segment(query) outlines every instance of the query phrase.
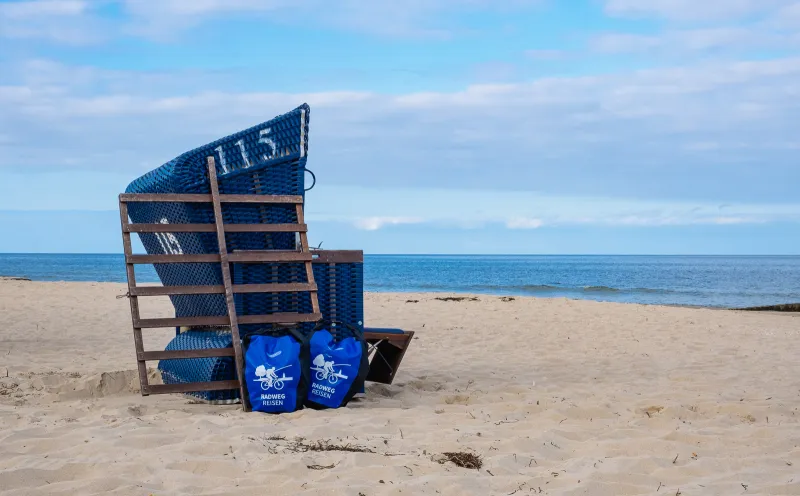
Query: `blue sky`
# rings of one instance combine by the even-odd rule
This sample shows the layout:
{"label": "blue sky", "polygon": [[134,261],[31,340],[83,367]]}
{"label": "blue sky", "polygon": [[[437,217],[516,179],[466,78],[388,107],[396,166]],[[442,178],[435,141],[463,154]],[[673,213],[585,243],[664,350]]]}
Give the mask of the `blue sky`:
{"label": "blue sky", "polygon": [[[306,102],[312,105],[309,166],[318,176],[318,186],[308,194],[307,212],[311,241],[329,248],[362,248],[371,253],[665,253],[800,254],[800,29],[800,0],[407,0],[402,2],[375,0],[38,0],[0,3],[0,252],[118,252],[121,248],[115,197],[134,178],[189,149],[266,120]],[[73,223],[88,226],[72,231],[66,228]]]}

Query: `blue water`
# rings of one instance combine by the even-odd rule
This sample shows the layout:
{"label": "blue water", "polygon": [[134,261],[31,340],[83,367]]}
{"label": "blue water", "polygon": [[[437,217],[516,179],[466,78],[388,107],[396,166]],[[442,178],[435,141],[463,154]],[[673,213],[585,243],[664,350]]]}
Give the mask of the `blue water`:
{"label": "blue water", "polygon": [[[540,256],[420,256],[366,255],[365,260],[365,290],[381,292],[431,291],[578,298],[605,301],[717,307],[741,307],[800,302],[800,257],[796,256]],[[80,281],[125,282],[123,256],[116,255],[0,254],[0,275],[19,276],[42,281]],[[158,282],[154,269],[148,266],[137,266],[137,279],[141,282]]]}

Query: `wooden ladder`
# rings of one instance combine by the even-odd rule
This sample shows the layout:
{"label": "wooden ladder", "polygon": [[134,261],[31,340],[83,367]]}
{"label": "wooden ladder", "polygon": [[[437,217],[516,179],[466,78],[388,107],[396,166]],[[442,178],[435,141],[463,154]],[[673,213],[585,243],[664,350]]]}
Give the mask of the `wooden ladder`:
{"label": "wooden ladder", "polygon": [[[303,197],[299,195],[220,195],[214,157],[208,157],[208,169],[212,194],[120,194],[119,203],[128,288],[138,371],[142,395],[239,389],[244,411],[250,411],[244,384],[244,362],[239,329],[239,324],[294,324],[320,321],[321,317],[312,264],[313,256],[309,248],[303,209]],[[168,385],[148,384],[146,361],[234,356],[237,380],[185,383]],[[142,329],[187,326],[219,326],[230,326],[234,348],[216,348],[170,351],[144,351]],[[159,264],[164,263],[220,263],[223,285],[175,286],[137,287],[134,268],[135,264]],[[225,294],[228,315],[145,319],[140,318],[138,296]],[[206,254],[178,254],[136,255],[132,253],[131,233],[184,233],[189,232],[216,232],[220,253]],[[215,217],[215,224],[138,224],[128,222],[128,204],[133,202],[212,203]],[[313,313],[276,313],[265,315],[237,316],[233,294],[252,293],[291,293],[309,292]],[[305,264],[306,282],[232,285],[230,263],[260,263],[301,262]],[[221,203],[272,204],[296,205],[297,224],[223,224]],[[265,250],[228,253],[225,232],[272,233],[299,233],[299,250]]]}

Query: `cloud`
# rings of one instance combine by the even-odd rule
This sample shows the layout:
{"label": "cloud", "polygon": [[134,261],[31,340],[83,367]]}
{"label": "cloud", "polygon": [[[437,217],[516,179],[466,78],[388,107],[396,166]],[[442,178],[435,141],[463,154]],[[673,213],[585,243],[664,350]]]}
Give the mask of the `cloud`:
{"label": "cloud", "polygon": [[373,231],[381,229],[382,227],[394,225],[423,223],[423,220],[419,218],[407,217],[369,217],[357,219],[354,223],[355,227],[362,230]]}
{"label": "cloud", "polygon": [[679,21],[698,21],[739,19],[744,17],[757,15],[793,4],[795,0],[707,0],[700,2],[692,0],[605,0],[605,9],[606,13],[613,16],[630,17],[656,17]]}
{"label": "cloud", "polygon": [[791,46],[791,34],[770,30],[765,32],[751,28],[735,27],[716,27],[712,28],[673,30],[653,35],[645,35],[621,33],[607,33],[596,36],[590,42],[590,47],[597,51],[607,53],[660,52],[666,54],[679,54],[688,52],[721,51],[750,50],[769,47],[786,47]]}
{"label": "cloud", "polygon": [[[61,43],[80,44],[97,43],[113,37],[126,36],[142,37],[158,41],[171,41],[182,36],[186,31],[206,23],[234,17],[260,20],[268,25],[309,25],[359,32],[382,37],[449,38],[455,33],[466,32],[459,19],[465,14],[479,14],[485,12],[503,12],[524,10],[539,4],[542,0],[408,0],[401,2],[389,0],[214,0],[37,0],[0,3],[0,38],[37,39]],[[107,15],[108,7],[121,11],[121,16]]]}
{"label": "cloud", "polygon": [[283,24],[297,24],[299,18],[304,23],[355,31],[383,37],[424,37],[447,38],[461,29],[455,18],[466,13],[525,9],[538,4],[541,0],[408,0],[401,2],[390,0],[373,0],[368,2],[356,0],[167,0],[156,2],[148,0],[122,0],[131,20],[133,32],[145,36],[159,38],[174,36],[181,31],[219,17],[236,15],[261,16],[265,21]]}
{"label": "cloud", "polygon": [[[784,203],[739,203],[721,204],[710,202],[570,195],[558,195],[518,191],[412,188],[369,188],[332,186],[327,183],[322,183],[307,195],[308,202],[307,215],[309,222],[333,222],[358,226],[362,229],[376,229],[383,226],[405,223],[425,224],[442,228],[471,229],[500,226],[512,230],[529,230],[543,227],[554,228],[569,226],[616,226],[639,227],[786,223],[800,223],[800,202]],[[370,218],[363,217],[364,205],[369,205]],[[349,202],[341,202],[340,198],[348,198]]]}
{"label": "cloud", "polygon": [[545,224],[542,220],[534,218],[517,217],[510,219],[506,222],[506,227],[510,229],[536,229],[543,226]]}
{"label": "cloud", "polygon": [[88,6],[87,1],[75,0],[40,0],[36,1],[17,1],[0,4],[0,17],[19,21],[46,16],[71,16],[83,13],[87,10]]}
{"label": "cloud", "polygon": [[37,0],[0,3],[0,38],[19,39],[25,40],[34,39],[41,39],[59,43],[79,45],[93,43],[104,38],[104,26],[102,22],[90,13],[91,7],[88,2],[77,0]]}
{"label": "cloud", "polygon": [[800,57],[744,62],[713,62],[597,76],[539,78],[527,82],[471,85],[455,91],[388,94],[359,91],[300,93],[224,91],[225,82],[197,72],[153,74],[66,66],[37,59],[0,74],[0,134],[6,137],[0,145],[0,168],[36,170],[127,170],[132,178],[194,147],[275,116],[305,101],[312,105],[310,165],[322,183],[371,187],[431,187],[537,191],[556,194],[673,198],[711,198],[721,201],[794,201],[796,193],[791,186],[799,181],[796,123],[800,118]]}
{"label": "cloud", "polygon": [[800,49],[800,3],[795,0],[709,0],[705,2],[695,2],[687,0],[606,0],[605,7],[609,15],[627,17],[645,17],[662,21],[663,28],[644,33],[608,32],[595,36],[590,40],[589,48],[597,52],[610,53],[646,53],[650,55],[673,56],[685,58],[690,55],[706,56],[710,54],[730,57],[749,53],[762,54],[765,49],[784,51]]}

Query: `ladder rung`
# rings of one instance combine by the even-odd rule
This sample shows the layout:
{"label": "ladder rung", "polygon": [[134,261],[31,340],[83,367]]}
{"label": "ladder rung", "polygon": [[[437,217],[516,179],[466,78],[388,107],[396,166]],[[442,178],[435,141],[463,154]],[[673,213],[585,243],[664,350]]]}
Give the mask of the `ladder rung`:
{"label": "ladder rung", "polygon": [[[195,232],[199,233],[210,232],[216,232],[216,224],[129,224],[124,228],[124,232],[139,233],[188,233]],[[238,233],[285,232],[308,232],[307,224],[224,224],[224,232]]]}
{"label": "ladder rung", "polygon": [[178,255],[126,255],[126,262],[132,264],[174,263],[220,263],[220,256],[217,254],[182,254]]}
{"label": "ladder rung", "polygon": [[[195,203],[212,202],[212,196],[209,194],[122,194],[118,196],[120,202],[174,202],[178,203],[189,202]],[[303,197],[299,195],[260,195],[256,194],[248,195],[241,195],[221,194],[219,197],[221,203],[244,203],[267,204],[303,204]]]}
{"label": "ladder rung", "polygon": [[267,324],[298,323],[316,322],[322,319],[322,315],[319,313],[296,313],[291,312],[287,313],[278,313],[263,315],[241,315],[237,317],[240,324]]}
{"label": "ladder rung", "polygon": [[169,318],[139,319],[134,321],[134,328],[138,328],[142,329],[147,328],[173,327],[186,326],[227,326],[231,324],[228,316],[206,316],[204,317],[183,317]]}
{"label": "ladder rung", "polygon": [[153,296],[176,295],[214,294],[225,294],[225,289],[223,285],[199,285],[197,286],[157,286],[135,287],[130,290],[131,296]]}
{"label": "ladder rung", "polygon": [[165,351],[150,351],[138,353],[137,359],[141,361],[150,361],[172,359],[186,359],[197,358],[220,357],[230,357],[234,356],[234,352],[233,348],[210,348],[206,349],[181,350]]}
{"label": "ladder rung", "polygon": [[[187,317],[144,319],[140,319],[134,322],[134,327],[139,329],[150,328],[164,328],[184,326],[223,326],[231,324],[228,316],[211,316],[209,317]],[[321,314],[317,313],[278,313],[262,315],[242,315],[238,316],[238,324],[296,323],[309,322],[316,322],[322,318]]]}
{"label": "ladder rung", "polygon": [[[232,253],[228,255],[229,262],[303,262],[312,260],[312,254],[294,251],[264,250],[266,251],[245,251]],[[126,256],[126,263],[137,264],[178,263],[220,263],[220,256],[217,254],[196,254],[160,255],[130,255]]]}
{"label": "ladder rung", "polygon": [[248,251],[240,251],[228,254],[228,262],[308,262],[312,261],[312,254],[308,252],[270,250],[256,250]]}
{"label": "ladder rung", "polygon": [[318,289],[316,284],[304,283],[277,283],[273,284],[248,284],[232,285],[233,292],[237,294],[250,293],[275,293],[298,292],[316,292]]}
{"label": "ladder rung", "polygon": [[241,384],[236,380],[227,380],[225,381],[199,382],[178,384],[162,385],[148,385],[147,390],[148,394],[161,394],[180,393],[204,391],[239,389]]}
{"label": "ladder rung", "polygon": [[[207,294],[225,294],[225,287],[222,285],[200,285],[198,286],[170,286],[136,287],[131,289],[131,296],[153,296],[176,295]],[[238,294],[249,293],[273,293],[296,292],[314,292],[318,290],[316,284],[300,283],[277,283],[273,284],[240,284],[232,286],[233,292]]]}

